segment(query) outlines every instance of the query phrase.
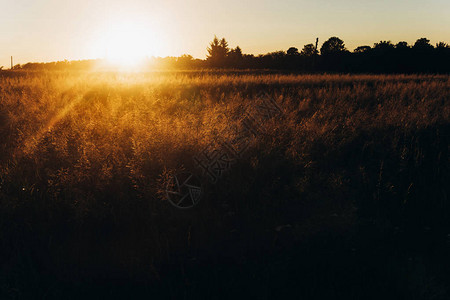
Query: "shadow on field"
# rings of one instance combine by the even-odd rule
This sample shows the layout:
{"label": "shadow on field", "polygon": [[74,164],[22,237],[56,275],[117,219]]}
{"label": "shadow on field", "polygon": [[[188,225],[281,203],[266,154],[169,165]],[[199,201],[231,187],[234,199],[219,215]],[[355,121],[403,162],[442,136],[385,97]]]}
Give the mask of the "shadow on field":
{"label": "shadow on field", "polygon": [[156,295],[162,298],[250,298],[269,299],[290,297],[356,299],[447,299],[449,295],[450,262],[449,151],[450,124],[439,124],[420,129],[384,128],[362,131],[345,140],[334,141],[334,146],[319,138],[310,143],[307,164],[288,158],[282,146],[269,153],[249,152],[247,159],[239,162],[216,184],[206,185],[204,198],[196,208],[186,211],[177,210],[164,201],[144,197],[126,184],[91,196],[89,210],[79,219],[75,214],[80,213],[66,202],[48,198],[43,191],[25,192],[11,186],[2,186],[3,204],[0,211],[1,244],[0,299],[121,298]]}

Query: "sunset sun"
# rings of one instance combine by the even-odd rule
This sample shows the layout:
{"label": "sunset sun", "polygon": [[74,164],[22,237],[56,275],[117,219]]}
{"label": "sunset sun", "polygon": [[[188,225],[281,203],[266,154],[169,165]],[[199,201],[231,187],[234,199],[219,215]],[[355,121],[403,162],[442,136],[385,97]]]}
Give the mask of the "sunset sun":
{"label": "sunset sun", "polygon": [[138,66],[143,62],[145,58],[154,55],[159,51],[161,44],[156,33],[147,26],[138,23],[128,22],[119,22],[110,26],[105,30],[97,46],[103,53],[109,64],[117,67],[126,68],[133,68]]}

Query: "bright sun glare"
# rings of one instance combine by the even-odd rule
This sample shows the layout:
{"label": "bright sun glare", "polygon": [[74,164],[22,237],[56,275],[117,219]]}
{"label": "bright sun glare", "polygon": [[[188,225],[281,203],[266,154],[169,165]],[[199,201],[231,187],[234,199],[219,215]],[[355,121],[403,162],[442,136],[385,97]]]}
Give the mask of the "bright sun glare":
{"label": "bright sun glare", "polygon": [[158,52],[161,45],[155,33],[150,31],[149,27],[142,24],[130,22],[121,22],[108,27],[105,31],[98,46],[103,50],[109,64],[117,67],[126,68],[135,68],[139,66],[145,58],[154,55]]}

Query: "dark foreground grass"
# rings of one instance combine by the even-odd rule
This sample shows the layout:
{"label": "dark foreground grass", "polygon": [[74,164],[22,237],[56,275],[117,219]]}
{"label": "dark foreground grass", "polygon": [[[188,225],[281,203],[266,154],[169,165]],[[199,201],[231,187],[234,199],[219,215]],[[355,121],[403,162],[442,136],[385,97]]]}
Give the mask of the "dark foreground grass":
{"label": "dark foreground grass", "polygon": [[[164,298],[285,298],[289,297],[355,299],[448,299],[450,291],[450,219],[449,186],[450,80],[448,76],[295,75],[246,73],[204,73],[198,72],[121,74],[109,73],[39,73],[1,72],[0,77],[0,299],[135,298],[153,296]],[[263,133],[256,136],[248,149],[214,185],[208,181],[192,161],[211,141],[231,141],[237,134],[229,128],[242,128],[242,108],[259,102],[262,92],[267,93],[281,109],[281,113],[264,122]],[[204,180],[204,195],[198,206],[189,210],[177,210],[163,197],[167,176],[180,171],[194,172]]]}

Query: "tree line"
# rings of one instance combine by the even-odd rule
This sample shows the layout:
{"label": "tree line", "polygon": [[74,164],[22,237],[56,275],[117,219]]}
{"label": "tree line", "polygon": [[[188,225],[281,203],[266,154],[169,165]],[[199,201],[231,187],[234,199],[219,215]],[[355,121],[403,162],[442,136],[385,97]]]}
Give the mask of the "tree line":
{"label": "tree line", "polygon": [[352,52],[347,49],[343,40],[337,37],[331,37],[323,43],[319,50],[313,43],[304,45],[300,51],[295,47],[291,47],[285,51],[278,51],[256,56],[247,54],[243,54],[239,46],[233,49],[229,48],[226,40],[215,37],[207,49],[208,53],[206,61],[207,65],[212,68],[259,69],[274,69],[313,72],[357,72],[380,73],[418,73],[425,72],[446,73],[450,72],[450,46],[446,43],[440,42],[433,46],[428,38],[420,38],[412,46],[404,41],[394,44],[390,41],[381,41],[371,46],[366,45],[356,47]]}
{"label": "tree line", "polygon": [[[440,42],[433,46],[428,38],[420,38],[412,46],[404,41],[394,44],[390,41],[381,41],[370,46],[366,45],[356,47],[352,52],[346,48],[344,41],[337,37],[331,37],[322,44],[320,49],[312,43],[304,45],[301,50],[295,47],[291,47],[285,51],[278,51],[257,55],[243,53],[241,47],[230,48],[227,39],[214,37],[207,48],[207,59],[195,59],[190,55],[183,55],[179,57],[161,57],[146,59],[145,68],[177,69],[187,70],[200,69],[257,69],[284,70],[300,72],[334,72],[357,73],[450,73],[450,46],[444,42]],[[48,63],[30,63],[14,66],[14,69],[32,70],[37,69],[77,69],[82,70],[94,67],[101,60],[84,60],[80,61],[67,61]]]}

